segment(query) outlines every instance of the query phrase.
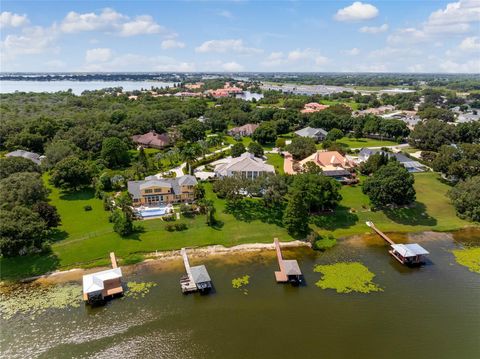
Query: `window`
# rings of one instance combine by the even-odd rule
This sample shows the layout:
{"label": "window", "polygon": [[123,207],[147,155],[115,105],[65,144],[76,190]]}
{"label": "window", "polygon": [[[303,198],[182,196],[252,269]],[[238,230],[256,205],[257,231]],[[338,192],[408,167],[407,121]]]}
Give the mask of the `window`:
{"label": "window", "polygon": [[152,189],[146,189],[145,188],[144,193],[152,193],[153,192]]}
{"label": "window", "polygon": [[160,188],[155,188],[154,191],[156,193],[161,193],[162,191],[162,189]]}

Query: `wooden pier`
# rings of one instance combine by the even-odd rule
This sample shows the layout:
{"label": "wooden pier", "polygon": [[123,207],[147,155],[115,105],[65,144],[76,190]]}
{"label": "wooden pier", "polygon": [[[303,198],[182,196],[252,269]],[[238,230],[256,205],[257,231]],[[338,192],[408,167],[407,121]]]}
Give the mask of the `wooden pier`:
{"label": "wooden pier", "polygon": [[186,271],[186,275],[185,275],[180,278],[180,283],[181,289],[184,294],[198,291],[205,292],[209,291],[212,287],[212,283],[209,275],[204,265],[197,266],[191,267],[189,261],[186,250],[185,248],[181,248],[181,253]]}
{"label": "wooden pier", "polygon": [[296,260],[284,260],[282,255],[280,246],[279,242],[277,238],[275,238],[274,243],[278,260],[280,271],[275,271],[275,277],[277,282],[281,283],[290,282],[296,284],[300,283],[302,275],[301,271]]}
{"label": "wooden pier", "polygon": [[102,271],[85,275],[83,277],[83,299],[89,303],[93,304],[104,301],[106,299],[114,297],[114,296],[123,294],[122,277],[122,272],[118,265],[115,255],[112,251],[110,254],[112,269]]}
{"label": "wooden pier", "polygon": [[401,263],[407,265],[418,265],[424,263],[424,256],[430,253],[418,244],[414,243],[410,244],[397,244],[375,226],[372,221],[367,221],[366,225],[370,227],[391,246],[389,253],[396,259]]}

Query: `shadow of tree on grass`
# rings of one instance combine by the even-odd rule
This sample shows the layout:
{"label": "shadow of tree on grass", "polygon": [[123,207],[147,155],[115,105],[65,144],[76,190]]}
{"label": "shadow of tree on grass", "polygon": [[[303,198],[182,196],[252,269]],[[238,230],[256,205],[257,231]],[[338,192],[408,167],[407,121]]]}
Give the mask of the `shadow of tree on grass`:
{"label": "shadow of tree on grass", "polygon": [[310,222],[314,224],[320,228],[328,230],[333,230],[341,228],[348,228],[354,225],[358,222],[358,217],[355,213],[351,213],[347,207],[343,206],[338,206],[333,212],[314,216],[310,217]]}
{"label": "shadow of tree on grass", "polygon": [[95,197],[95,193],[93,189],[89,188],[85,188],[78,191],[72,192],[62,192],[60,196],[61,201],[62,200],[66,200],[70,201],[75,200],[89,200],[94,198]]}
{"label": "shadow of tree on grass", "polygon": [[437,220],[429,215],[426,210],[426,207],[423,203],[416,201],[412,207],[406,207],[391,209],[385,209],[383,210],[386,216],[390,219],[399,224],[416,226],[417,225],[430,226],[434,226],[437,224]]}
{"label": "shadow of tree on grass", "polygon": [[49,253],[47,254],[40,254],[21,256],[6,258],[0,258],[0,263],[1,271],[0,280],[17,280],[47,273],[56,270],[59,266],[60,262],[58,258],[55,254]]}
{"label": "shadow of tree on grass", "polygon": [[225,212],[233,215],[238,220],[246,222],[250,222],[255,220],[259,220],[266,223],[274,224],[280,227],[283,227],[283,214],[284,206],[267,207],[261,200],[251,199],[242,199],[235,201],[227,201],[226,204]]}

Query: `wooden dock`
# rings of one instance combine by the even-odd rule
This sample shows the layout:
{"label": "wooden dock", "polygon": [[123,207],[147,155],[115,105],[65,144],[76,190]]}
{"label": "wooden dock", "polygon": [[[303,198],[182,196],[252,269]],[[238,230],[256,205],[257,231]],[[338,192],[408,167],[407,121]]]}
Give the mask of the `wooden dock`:
{"label": "wooden dock", "polygon": [[274,243],[276,251],[278,263],[279,265],[280,271],[275,271],[275,277],[277,282],[281,283],[290,282],[298,284],[301,280],[302,273],[301,273],[300,269],[296,260],[284,260],[282,255],[280,246],[279,242],[277,238],[275,238]]}
{"label": "wooden dock", "polygon": [[112,268],[107,270],[89,274],[83,276],[83,299],[88,302],[93,304],[102,302],[106,299],[123,293],[122,278],[122,271],[118,266],[115,254],[111,251],[110,256]]}
{"label": "wooden dock", "polygon": [[391,245],[395,245],[395,242],[392,240],[385,234],[376,227],[373,222],[369,221],[368,220],[365,224],[371,228],[381,237],[388,243]]}
{"label": "wooden dock", "polygon": [[186,275],[181,277],[180,281],[182,292],[186,293],[188,292],[192,292],[197,290],[197,287],[195,283],[192,275],[191,268],[187,254],[185,248],[182,248],[181,251],[186,272]]}
{"label": "wooden dock", "polygon": [[189,261],[186,250],[185,248],[181,248],[181,254],[183,258],[186,274],[187,275],[182,276],[180,280],[181,289],[183,293],[188,293],[198,291],[205,293],[212,289],[212,283],[206,267],[202,265],[191,267]]}

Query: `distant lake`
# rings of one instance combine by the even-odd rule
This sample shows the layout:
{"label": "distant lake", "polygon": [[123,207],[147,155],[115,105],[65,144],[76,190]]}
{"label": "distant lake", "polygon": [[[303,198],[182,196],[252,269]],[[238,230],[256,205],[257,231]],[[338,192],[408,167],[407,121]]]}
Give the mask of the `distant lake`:
{"label": "distant lake", "polygon": [[144,81],[10,81],[0,81],[0,93],[29,92],[33,92],[38,93],[43,92],[47,92],[51,93],[61,91],[66,91],[71,89],[74,94],[79,95],[86,90],[97,90],[105,88],[118,87],[122,87],[124,91],[129,91],[145,89],[149,89],[152,87],[162,87],[173,86],[174,82]]}

